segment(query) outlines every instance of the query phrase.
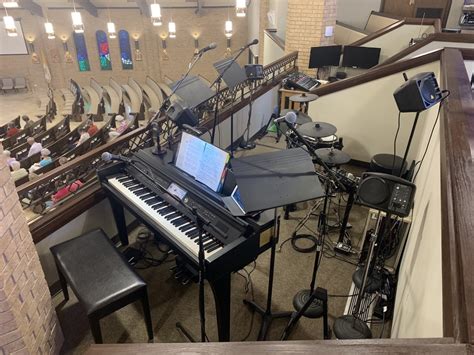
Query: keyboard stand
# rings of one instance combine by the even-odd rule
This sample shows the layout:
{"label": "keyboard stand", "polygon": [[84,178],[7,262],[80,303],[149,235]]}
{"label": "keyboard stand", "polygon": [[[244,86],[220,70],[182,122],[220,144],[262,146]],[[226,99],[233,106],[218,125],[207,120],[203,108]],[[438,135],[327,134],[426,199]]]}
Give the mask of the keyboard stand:
{"label": "keyboard stand", "polygon": [[275,207],[275,227],[271,242],[271,252],[269,276],[268,284],[266,309],[264,309],[253,301],[244,300],[243,302],[253,311],[256,312],[262,316],[262,322],[257,340],[262,341],[266,340],[267,334],[271,324],[274,319],[285,318],[290,318],[293,313],[292,311],[278,312],[272,312],[272,296],[274,273],[276,250],[276,245],[279,239],[280,221],[280,216],[277,217],[277,210]]}

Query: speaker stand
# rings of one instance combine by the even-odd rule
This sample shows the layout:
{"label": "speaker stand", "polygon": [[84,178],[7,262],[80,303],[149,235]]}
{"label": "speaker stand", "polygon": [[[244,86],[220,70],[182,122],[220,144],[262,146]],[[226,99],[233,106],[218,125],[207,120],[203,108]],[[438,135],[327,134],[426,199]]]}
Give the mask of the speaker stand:
{"label": "speaker stand", "polygon": [[403,168],[406,162],[407,157],[412,141],[415,131],[418,119],[419,119],[420,111],[416,112],[416,113],[414,121],[409,138],[406,148],[402,163],[400,169],[400,178],[404,173]]}

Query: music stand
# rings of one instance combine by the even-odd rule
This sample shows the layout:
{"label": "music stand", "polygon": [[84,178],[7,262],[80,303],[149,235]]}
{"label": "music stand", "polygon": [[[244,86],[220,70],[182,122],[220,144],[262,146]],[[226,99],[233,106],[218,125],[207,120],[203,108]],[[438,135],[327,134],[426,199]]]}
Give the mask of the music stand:
{"label": "music stand", "polygon": [[[240,191],[240,195],[243,207],[247,213],[266,209],[275,208],[324,196],[321,184],[315,171],[311,156],[301,147],[274,152],[255,155],[231,160],[232,170],[237,185]],[[277,218],[275,209],[275,233],[272,238],[268,287],[267,292],[267,301],[265,309],[252,301],[243,300],[245,304],[262,316],[262,323],[257,340],[265,340],[268,330],[273,319],[280,318],[288,318],[293,315],[293,311],[279,312],[272,312],[272,295],[276,248],[279,232],[279,218]]]}
{"label": "music stand", "polygon": [[[176,90],[176,94],[184,101],[187,107],[193,108],[206,101],[214,95],[214,93],[203,80],[199,77],[190,75],[181,82],[180,87]],[[178,80],[170,85],[171,89],[173,90],[180,80]]]}
{"label": "music stand", "polygon": [[247,76],[245,70],[235,61],[231,58],[227,58],[214,63],[213,65],[217,72],[222,75],[223,80],[229,89],[233,88],[239,84],[247,80]]}

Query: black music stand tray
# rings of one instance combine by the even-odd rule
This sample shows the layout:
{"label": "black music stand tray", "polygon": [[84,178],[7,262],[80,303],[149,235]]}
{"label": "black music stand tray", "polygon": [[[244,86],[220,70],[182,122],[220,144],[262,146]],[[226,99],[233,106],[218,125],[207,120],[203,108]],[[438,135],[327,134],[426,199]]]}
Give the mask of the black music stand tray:
{"label": "black music stand tray", "polygon": [[[242,203],[247,213],[274,208],[317,198],[324,196],[321,184],[315,172],[312,159],[306,151],[300,148],[294,148],[275,152],[254,155],[231,160],[232,172],[240,192]],[[265,340],[270,326],[273,319],[291,317],[294,311],[280,312],[272,312],[272,295],[276,248],[279,235],[279,218],[277,219],[275,209],[275,232],[272,238],[270,265],[266,309],[251,301],[244,300],[245,304],[262,316],[262,323],[257,340]]]}
{"label": "black music stand tray", "polygon": [[235,61],[233,61],[233,58],[227,58],[214,63],[213,65],[216,71],[221,75],[223,80],[229,89],[233,88],[239,84],[247,80],[246,71]]}
{"label": "black music stand tray", "polygon": [[[183,99],[187,107],[193,108],[206,101],[210,98],[215,94],[201,78],[197,76],[190,75],[182,81],[182,82],[176,93],[179,97]],[[179,80],[170,85],[172,90],[179,82]]]}

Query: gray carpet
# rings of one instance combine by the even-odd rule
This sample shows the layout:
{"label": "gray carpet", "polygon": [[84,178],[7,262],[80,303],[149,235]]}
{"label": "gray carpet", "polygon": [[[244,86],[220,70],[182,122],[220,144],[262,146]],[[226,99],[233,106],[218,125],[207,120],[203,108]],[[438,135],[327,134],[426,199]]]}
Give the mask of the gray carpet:
{"label": "gray carpet", "polygon": [[[159,266],[137,271],[149,284],[149,293],[155,337],[155,342],[186,342],[185,338],[175,329],[175,322],[182,322],[196,337],[199,333],[198,285],[193,283],[184,286],[175,279],[170,269],[174,264],[171,255],[166,262]],[[240,341],[244,339],[256,340],[261,320],[257,314],[253,315],[243,303],[243,299],[254,299],[260,305],[265,305],[269,266],[270,250],[257,257],[255,269],[251,274],[252,283],[247,289],[246,272],[232,274],[232,300],[231,341]],[[292,301],[294,296],[299,290],[309,288],[315,253],[304,254],[296,252],[289,243],[285,243],[281,252],[277,253],[273,297],[273,311],[293,310]],[[317,285],[326,288],[329,294],[333,296],[329,298],[329,322],[331,326],[335,318],[343,313],[347,298],[335,296],[347,294],[350,288],[352,275],[356,265],[334,257],[334,252],[326,247],[317,277]],[[53,298],[65,338],[63,353],[83,353],[93,341],[85,314],[72,293],[70,301],[64,304],[62,294],[58,294]],[[101,320],[104,343],[137,342],[147,342],[147,335],[140,304],[137,303],[126,307]],[[297,340],[323,339],[322,319],[310,319],[302,318],[289,339]],[[289,220],[282,220],[279,245],[290,236],[297,223],[307,212],[306,208],[318,201],[312,201],[298,205],[298,211],[292,213]],[[354,206],[349,220],[353,227],[350,231],[353,245],[357,245],[362,233],[367,213],[365,208]],[[214,301],[210,288],[206,285],[206,306],[207,334],[211,341],[217,341]],[[239,154],[255,154],[280,148],[283,144],[275,145],[273,138],[265,137],[254,151]],[[267,340],[278,340],[288,320],[278,320],[273,323]],[[310,229],[305,228],[300,232],[311,233],[316,229],[318,216],[314,216],[306,223]],[[147,245],[147,250],[158,258],[161,254],[155,243],[151,240]],[[335,224],[338,198],[334,197],[329,222]],[[330,233],[328,243],[336,241],[339,234],[337,230]],[[357,174],[362,170],[348,166],[346,168]],[[249,273],[254,267],[253,263],[245,267]],[[356,256],[351,256],[349,261],[356,262]],[[374,328],[374,336],[378,336],[379,330]],[[340,209],[341,218],[344,211],[343,205]]]}

